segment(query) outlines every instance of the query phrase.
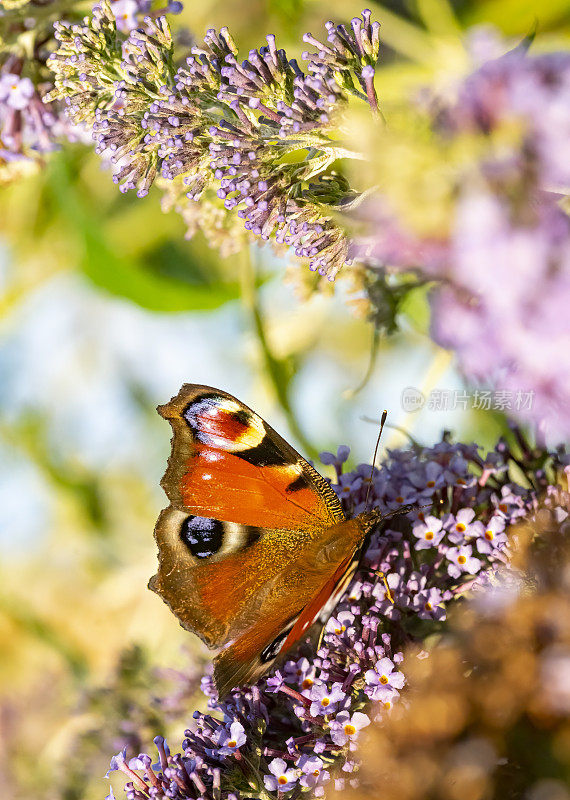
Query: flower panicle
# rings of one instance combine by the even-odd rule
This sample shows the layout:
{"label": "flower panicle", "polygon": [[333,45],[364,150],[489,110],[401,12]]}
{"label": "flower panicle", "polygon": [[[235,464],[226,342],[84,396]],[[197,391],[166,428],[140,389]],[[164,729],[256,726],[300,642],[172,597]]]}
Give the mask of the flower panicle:
{"label": "flower panicle", "polygon": [[[559,357],[570,334],[570,320],[563,310],[570,301],[570,172],[567,146],[570,129],[570,53],[566,51],[531,54],[519,47],[486,61],[458,81],[454,96],[440,97],[430,87],[410,106],[401,126],[397,117],[373,141],[370,161],[376,162],[383,189],[358,208],[359,222],[369,226],[368,236],[354,235],[350,254],[362,264],[351,273],[359,290],[354,302],[380,327],[393,328],[402,297],[410,290],[430,282],[431,336],[437,344],[456,353],[459,367],[469,383],[494,391],[496,409],[507,412],[520,422],[535,424],[545,437],[567,436],[570,429],[570,360]],[[403,159],[402,142],[413,159],[424,166],[410,173],[390,165]],[[489,32],[471,33],[487,53],[507,44],[489,41]],[[423,183],[422,169],[439,177]]]}
{"label": "flower panicle", "polygon": [[[328,786],[355,786],[358,767],[354,752],[360,731],[374,721],[384,721],[407,688],[405,649],[411,643],[420,643],[442,629],[449,609],[469,590],[481,604],[500,583],[509,551],[508,527],[539,514],[538,496],[545,493],[548,509],[568,502],[568,492],[555,484],[555,476],[566,469],[567,456],[532,447],[518,430],[515,445],[500,441],[494,450],[483,456],[477,447],[443,440],[434,446],[391,451],[386,463],[370,475],[369,463],[345,472],[348,448],[321,455],[323,462],[335,467],[336,481],[332,485],[349,517],[363,510],[369,485],[372,504],[387,515],[403,505],[414,504],[414,511],[391,517],[373,533],[355,579],[327,622],[319,645],[310,634],[279,666],[253,686],[235,690],[223,702],[218,699],[210,671],[202,680],[202,690],[208,699],[209,713],[196,712],[178,754],[171,754],[160,736],[156,741],[160,757],[156,765],[144,754],[128,761],[124,752],[114,757],[110,769],[119,769],[127,776],[127,796],[139,799],[165,795],[176,800],[248,796],[276,798],[308,792],[319,798]],[[525,476],[525,487],[511,482],[508,467],[514,458]]]}
{"label": "flower panicle", "polygon": [[84,3],[70,2],[17,0],[3,5],[0,15],[0,182],[10,182],[23,174],[28,174],[46,163],[48,153],[65,143],[86,140],[86,129],[82,122],[93,117],[95,109],[112,101],[113,83],[117,78],[121,54],[120,42],[132,30],[143,23],[143,17],[155,19],[163,12],[179,13],[182,6],[178,0],[173,0],[161,9],[152,8],[162,0],[115,0],[111,6],[95,8],[91,17],[83,17]]}
{"label": "flower panicle", "polygon": [[[274,35],[267,36],[267,44],[238,61],[238,50],[227,28],[208,30],[202,43],[193,47],[184,64],[174,70],[172,38],[165,18],[144,18],[144,27],[132,30],[126,39],[120,34],[108,0],[104,0],[81,26],[60,25],[57,31],[60,47],[49,62],[57,76],[51,98],[65,98],[72,119],[91,123],[97,151],[117,166],[113,176],[123,192],[133,188],[142,197],[157,177],[183,184],[186,196],[177,198],[179,208],[213,194],[228,214],[237,214],[250,235],[291,247],[297,257],[308,259],[310,268],[331,280],[349,259],[347,237],[333,218],[335,210],[354,194],[347,182],[333,169],[337,159],[354,155],[338,145],[334,136],[337,117],[352,93],[376,106],[372,80],[379,47],[376,24],[370,23],[370,12],[364,11],[358,25],[354,19],[351,31],[328,22],[327,27],[336,44],[311,55],[306,73],[277,46]],[[299,156],[291,161],[291,151]]]}

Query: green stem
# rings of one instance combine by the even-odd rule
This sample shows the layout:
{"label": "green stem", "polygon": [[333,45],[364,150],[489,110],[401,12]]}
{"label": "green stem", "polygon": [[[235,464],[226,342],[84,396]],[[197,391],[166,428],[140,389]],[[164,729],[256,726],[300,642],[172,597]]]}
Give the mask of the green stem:
{"label": "green stem", "polygon": [[302,447],[305,455],[313,459],[318,459],[318,451],[307,439],[299,426],[291,405],[289,396],[290,378],[287,374],[287,364],[282,360],[276,357],[272,351],[266,335],[265,325],[256,286],[256,272],[251,253],[251,248],[243,248],[244,256],[242,260],[242,279],[241,283],[243,303],[250,317],[251,324],[257,339],[266,370],[266,374],[270,381],[277,401],[287,420],[290,431]]}
{"label": "green stem", "polygon": [[361,391],[365,388],[373,374],[376,363],[379,348],[380,336],[380,331],[378,327],[374,326],[373,331],[373,335],[367,369],[362,379],[357,387],[347,392],[347,397],[353,398]]}

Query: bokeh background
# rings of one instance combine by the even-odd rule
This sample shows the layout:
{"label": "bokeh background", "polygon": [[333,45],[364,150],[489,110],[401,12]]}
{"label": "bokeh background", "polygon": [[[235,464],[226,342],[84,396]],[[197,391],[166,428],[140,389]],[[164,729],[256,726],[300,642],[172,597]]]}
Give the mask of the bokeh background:
{"label": "bokeh background", "polygon": [[[120,194],[88,145],[76,144],[50,156],[45,169],[0,188],[0,778],[1,796],[14,798],[103,798],[107,791],[103,777],[110,755],[125,744],[146,746],[155,734],[180,735],[195,705],[196,666],[207,656],[146,587],[156,561],[152,528],[165,499],[159,486],[169,449],[169,428],[153,410],[189,381],[225,388],[253,407],[308,457],[349,443],[354,463],[370,459],[380,410],[388,408],[390,425],[382,447],[402,445],[410,435],[424,443],[436,441],[445,427],[463,439],[489,445],[506,424],[499,412],[466,410],[406,412],[401,401],[404,388],[458,390],[465,388],[450,354],[434,345],[428,336],[429,312],[424,290],[414,292],[400,312],[398,332],[375,343],[371,326],[351,312],[341,280],[333,293],[300,297],[295,273],[300,268],[266,248],[254,247],[224,258],[199,235],[185,242],[185,226],[177,214],[161,212],[159,190],[142,200]],[[542,47],[569,46],[570,30],[566,0],[462,0],[451,5],[441,0],[369,5],[382,24],[384,64],[377,83],[380,99],[466,71],[465,36],[474,26],[492,26],[515,43],[538,23]],[[246,3],[195,0],[174,22],[200,36],[206,28],[228,25],[242,51],[259,45],[268,31],[277,33],[290,55],[301,55],[303,31],[319,32],[325,19],[348,19],[362,10],[362,4],[337,0],[258,0]]]}

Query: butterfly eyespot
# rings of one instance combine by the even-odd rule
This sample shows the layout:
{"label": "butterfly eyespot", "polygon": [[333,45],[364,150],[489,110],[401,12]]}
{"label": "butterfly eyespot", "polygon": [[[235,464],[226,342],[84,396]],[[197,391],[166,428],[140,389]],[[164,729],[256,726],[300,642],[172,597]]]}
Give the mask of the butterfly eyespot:
{"label": "butterfly eyespot", "polygon": [[188,516],[182,523],[180,531],[180,538],[189,549],[193,556],[201,559],[210,557],[220,550],[222,546],[224,537],[224,526],[220,521],[197,516]]}
{"label": "butterfly eyespot", "polygon": [[219,448],[227,452],[237,452],[246,451],[259,446],[266,435],[264,423],[259,417],[243,408],[236,401],[217,395],[203,395],[187,405],[183,412],[184,419],[193,432],[198,441],[210,446]]}

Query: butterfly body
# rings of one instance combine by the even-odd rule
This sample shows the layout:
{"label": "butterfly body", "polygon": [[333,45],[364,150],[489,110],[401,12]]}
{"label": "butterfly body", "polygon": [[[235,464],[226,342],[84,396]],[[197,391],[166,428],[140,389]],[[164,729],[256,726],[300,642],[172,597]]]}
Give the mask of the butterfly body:
{"label": "butterfly body", "polygon": [[154,533],[159,547],[159,570],[149,584],[171,608],[185,628],[197,634],[209,647],[221,650],[215,660],[214,678],[221,697],[234,687],[255,680],[306,631],[327,605],[341,594],[357,565],[357,556],[368,531],[380,516],[375,511],[347,520],[335,494],[323,477],[265,422],[250,409],[225,392],[208,386],[185,385],[173,400],[157,410],[173,427],[172,454],[162,483],[171,505],[160,514]]}

